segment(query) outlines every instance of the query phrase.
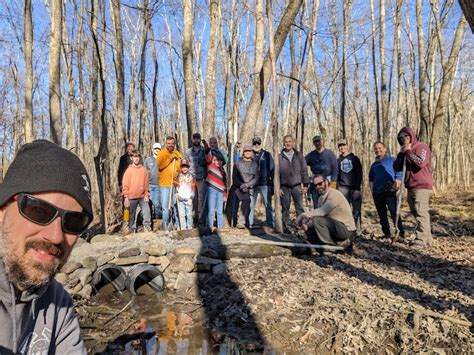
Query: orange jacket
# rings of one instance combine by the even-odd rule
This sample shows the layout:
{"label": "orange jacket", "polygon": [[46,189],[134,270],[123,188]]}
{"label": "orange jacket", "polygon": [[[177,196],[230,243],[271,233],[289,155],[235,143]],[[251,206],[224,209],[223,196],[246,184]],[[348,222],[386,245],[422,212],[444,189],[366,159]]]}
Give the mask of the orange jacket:
{"label": "orange jacket", "polygon": [[136,166],[132,164],[127,169],[124,174],[122,182],[122,193],[126,198],[133,199],[144,198],[145,196],[149,197],[149,183],[148,174],[144,166],[140,164],[141,165]]}
{"label": "orange jacket", "polygon": [[[159,187],[172,187],[172,181],[176,180],[177,176],[179,175],[180,169],[180,164],[182,157],[181,153],[175,149],[173,152],[169,152],[166,148],[160,151],[157,155],[157,163],[159,171]],[[172,160],[176,157],[176,161]],[[173,167],[175,168],[173,171]]]}

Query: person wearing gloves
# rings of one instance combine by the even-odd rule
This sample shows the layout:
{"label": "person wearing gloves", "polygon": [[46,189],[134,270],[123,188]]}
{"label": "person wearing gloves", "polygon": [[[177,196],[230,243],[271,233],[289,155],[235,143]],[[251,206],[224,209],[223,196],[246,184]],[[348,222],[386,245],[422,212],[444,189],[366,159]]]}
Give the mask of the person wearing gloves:
{"label": "person wearing gloves", "polygon": [[125,172],[122,183],[122,191],[124,198],[124,206],[130,208],[130,215],[128,227],[128,233],[136,233],[136,214],[137,206],[139,205],[143,215],[143,224],[145,232],[151,232],[151,215],[149,205],[149,179],[147,171],[144,166],[140,163],[141,155],[136,149],[132,153],[132,164]]}
{"label": "person wearing gloves", "polygon": [[6,174],[0,187],[0,323],[0,354],[87,354],[73,306],[73,300],[60,284],[54,279],[55,275],[66,262],[78,238],[87,228],[93,218],[91,199],[91,184],[86,168],[78,157],[71,152],[47,140],[36,140],[21,147]]}
{"label": "person wearing gloves", "polygon": [[[162,228],[166,230],[169,226],[170,209],[173,208],[174,216],[177,216],[176,203],[174,191],[174,183],[180,171],[180,163],[182,156],[180,152],[175,149],[176,142],[174,137],[168,136],[166,139],[166,147],[159,152],[156,159],[158,167],[159,175],[160,199],[162,210]],[[176,225],[178,225],[178,221],[176,221]]]}
{"label": "person wearing gloves", "polygon": [[195,196],[196,188],[196,182],[193,175],[189,172],[190,165],[189,161],[185,159],[181,159],[181,171],[177,178],[175,185],[176,187],[176,195],[178,210],[180,229],[189,229],[193,227],[193,200]]}

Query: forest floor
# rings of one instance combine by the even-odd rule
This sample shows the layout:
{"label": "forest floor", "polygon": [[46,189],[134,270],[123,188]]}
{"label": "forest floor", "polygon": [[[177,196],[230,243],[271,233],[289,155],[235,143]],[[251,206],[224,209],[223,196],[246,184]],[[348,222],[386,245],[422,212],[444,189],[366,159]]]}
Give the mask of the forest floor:
{"label": "forest floor", "polygon": [[[382,239],[375,209],[370,203],[364,204],[363,235],[355,240],[353,253],[323,255],[297,252],[290,256],[276,256],[260,259],[228,259],[226,274],[201,273],[195,285],[180,292],[170,290],[153,296],[98,295],[90,300],[77,301],[77,310],[88,349],[92,352],[100,352],[117,337],[152,329],[157,332],[159,354],[252,353],[325,354],[342,353],[409,353],[466,354],[474,352],[474,207],[474,192],[451,192],[432,199],[432,230],[435,238],[431,247],[421,251],[412,251],[406,243],[391,244],[389,240]],[[405,205],[402,212],[409,233],[413,232],[414,222]]]}

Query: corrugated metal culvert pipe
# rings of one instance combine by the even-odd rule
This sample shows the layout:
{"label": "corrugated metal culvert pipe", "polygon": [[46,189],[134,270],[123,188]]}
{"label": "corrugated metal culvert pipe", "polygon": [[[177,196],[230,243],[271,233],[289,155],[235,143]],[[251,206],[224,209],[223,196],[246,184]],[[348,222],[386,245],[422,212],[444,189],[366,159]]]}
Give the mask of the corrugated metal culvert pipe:
{"label": "corrugated metal culvert pipe", "polygon": [[125,287],[129,290],[132,295],[145,294],[150,294],[163,291],[165,288],[165,281],[164,277],[162,273],[159,269],[154,266],[147,264],[137,264],[128,271],[125,282]]}
{"label": "corrugated metal culvert pipe", "polygon": [[126,274],[124,269],[120,266],[113,264],[106,264],[99,267],[95,272],[92,279],[92,285],[91,285],[95,292],[98,292],[108,287],[112,286],[114,289],[109,291],[124,291],[125,287]]}

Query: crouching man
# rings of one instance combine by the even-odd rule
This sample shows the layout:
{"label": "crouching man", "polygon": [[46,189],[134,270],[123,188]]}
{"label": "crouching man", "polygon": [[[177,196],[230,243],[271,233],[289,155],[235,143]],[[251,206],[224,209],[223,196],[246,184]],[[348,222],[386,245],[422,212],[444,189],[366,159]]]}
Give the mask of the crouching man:
{"label": "crouching man", "polygon": [[78,237],[88,226],[92,219],[92,210],[90,194],[90,181],[86,170],[79,158],[72,153],[46,140],[38,140],[23,146],[10,166],[0,187],[0,318],[1,325],[0,338],[0,354],[87,354],[80,333],[80,328],[73,309],[73,302],[70,296],[53,277],[68,258]]}
{"label": "crouching man", "polygon": [[313,180],[314,187],[320,197],[318,200],[318,208],[301,214],[296,221],[298,225],[304,227],[307,231],[308,238],[311,243],[317,244],[338,245],[350,249],[352,245],[352,240],[356,232],[356,228],[352,213],[351,208],[347,200],[341,192],[335,189],[330,188],[328,179],[322,175],[316,174]]}

